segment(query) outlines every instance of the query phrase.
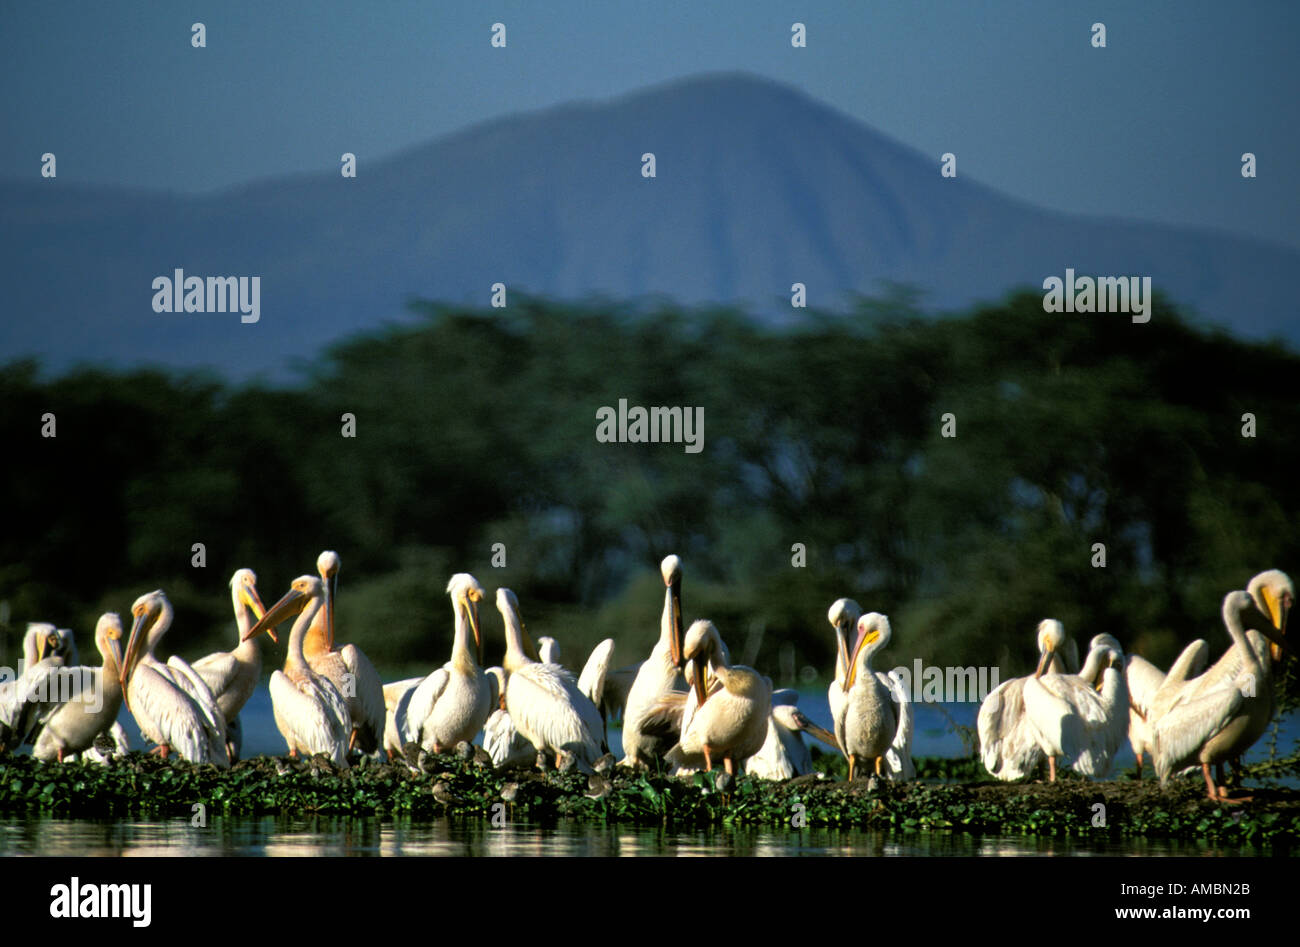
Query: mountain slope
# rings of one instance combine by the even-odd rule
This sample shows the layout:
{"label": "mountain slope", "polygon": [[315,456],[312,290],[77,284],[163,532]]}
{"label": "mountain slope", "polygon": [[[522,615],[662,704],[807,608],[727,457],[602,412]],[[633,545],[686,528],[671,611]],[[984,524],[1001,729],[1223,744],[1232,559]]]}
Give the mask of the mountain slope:
{"label": "mountain slope", "polygon": [[[235,376],[280,367],[333,339],[404,315],[404,302],[414,296],[484,305],[493,282],[549,296],[670,297],[684,303],[745,302],[766,319],[788,312],[790,284],[804,282],[811,306],[838,306],[853,292],[877,292],[880,279],[915,283],[933,307],[956,307],[1075,269],[1081,275],[1150,275],[1156,289],[1213,321],[1250,336],[1282,334],[1296,342],[1300,317],[1287,277],[1300,269],[1300,255],[1286,248],[1203,231],[1043,212],[964,179],[941,179],[937,156],[922,156],[787,87],[745,75],[697,77],[606,103],[571,105],[487,123],[382,160],[360,155],[358,179],[346,181],[335,172],[291,177],[195,196],[70,186],[50,181],[0,183],[4,281],[12,316],[0,323],[0,359],[35,353],[56,368],[78,361],[212,365]],[[155,314],[151,281],[178,267],[195,276],[261,276],[261,319],[252,326],[229,314]],[[658,177],[644,180],[639,171],[642,152],[655,152]]]}

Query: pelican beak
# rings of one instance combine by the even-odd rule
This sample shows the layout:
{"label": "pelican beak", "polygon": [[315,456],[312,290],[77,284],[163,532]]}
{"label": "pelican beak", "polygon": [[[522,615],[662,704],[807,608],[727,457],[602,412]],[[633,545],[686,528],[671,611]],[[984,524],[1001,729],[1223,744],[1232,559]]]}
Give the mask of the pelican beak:
{"label": "pelican beak", "polygon": [[703,706],[707,698],[706,680],[704,662],[700,661],[692,661],[693,673],[693,680],[692,685],[696,693],[698,706]]}
{"label": "pelican beak", "polygon": [[[241,596],[244,603],[253,614],[255,619],[259,621],[265,616],[265,608],[255,587],[251,585],[244,585]],[[273,641],[278,643],[278,637],[273,628],[267,628],[267,632]]]}
{"label": "pelican beak", "polygon": [[1269,634],[1264,629],[1260,629],[1270,640],[1270,655],[1274,663],[1280,662],[1283,652],[1296,656],[1287,647],[1284,641],[1291,603],[1291,596],[1285,592],[1279,598],[1275,598],[1266,586],[1260,591],[1278,637]]}
{"label": "pelican beak", "polygon": [[526,627],[520,618],[520,623],[525,653],[534,661],[541,663],[540,655],[531,637],[527,632]]}
{"label": "pelican beak", "polygon": [[670,656],[677,671],[683,670],[685,661],[683,653],[684,645],[684,632],[681,612],[680,579],[676,579],[670,585],[668,591],[671,603],[671,610],[672,632],[670,642]]}
{"label": "pelican beak", "polygon": [[120,630],[111,627],[107,634],[109,651],[119,671],[119,677],[123,663],[123,658],[120,640]]}
{"label": "pelican beak", "polygon": [[1045,673],[1054,655],[1054,650],[1050,647],[1043,652],[1040,658],[1034,677],[1039,678]]}
{"label": "pelican beak", "polygon": [[139,656],[142,629],[149,620],[150,616],[147,610],[142,610],[139,614],[135,614],[132,628],[123,660],[119,667],[119,681],[123,689],[124,700],[130,710],[129,698],[127,694],[129,680],[135,669]]}
{"label": "pelican beak", "polygon": [[465,601],[466,609],[472,632],[474,636],[478,663],[482,667],[484,658],[482,640],[478,617],[478,604],[474,599],[467,597]]}
{"label": "pelican beak", "polygon": [[[847,640],[847,632],[845,628],[840,625],[836,625],[837,652],[838,662],[845,670],[845,683],[847,680],[849,671],[851,670]],[[844,687],[847,691],[847,682]]]}
{"label": "pelican beak", "polygon": [[334,613],[334,604],[337,580],[337,574],[328,577],[324,583],[324,592],[325,630],[327,647],[331,652],[334,648],[335,636]]}
{"label": "pelican beak", "polygon": [[37,643],[37,661],[38,663],[45,658],[46,654],[53,650],[53,645],[50,636],[46,635],[41,635]]}
{"label": "pelican beak", "polygon": [[[1300,659],[1294,650],[1289,646],[1284,637],[1290,603],[1284,600],[1282,604],[1276,607],[1276,615],[1273,619],[1275,623],[1280,623],[1280,628],[1276,626],[1271,627],[1261,622],[1257,630],[1270,641],[1270,655],[1274,661],[1280,661],[1284,654],[1294,658]],[[1274,611],[1274,607],[1270,598],[1266,597],[1270,607],[1270,612]]]}
{"label": "pelican beak", "polygon": [[242,640],[249,640],[279,624],[292,615],[300,613],[307,603],[308,599],[306,594],[296,589],[292,589],[267,612],[258,621],[244,636]]}
{"label": "pelican beak", "polygon": [[803,713],[796,710],[796,720],[802,730],[824,743],[832,747],[839,748],[838,740],[833,734],[808,719]]}
{"label": "pelican beak", "polygon": [[863,629],[859,633],[853,649],[849,668],[844,687],[846,692],[852,688],[856,679],[859,654],[866,645],[873,642],[879,638],[880,632],[875,629],[868,633]]}

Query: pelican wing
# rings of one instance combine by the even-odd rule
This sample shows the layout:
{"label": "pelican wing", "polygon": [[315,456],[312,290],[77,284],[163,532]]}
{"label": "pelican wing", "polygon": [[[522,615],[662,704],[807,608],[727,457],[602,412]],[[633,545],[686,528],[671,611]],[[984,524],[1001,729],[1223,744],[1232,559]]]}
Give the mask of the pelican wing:
{"label": "pelican wing", "polygon": [[60,686],[59,676],[63,668],[63,659],[56,657],[42,660],[27,668],[17,680],[5,684],[0,690],[0,748],[16,748],[36,738],[40,730],[61,705],[60,698],[66,688]]}
{"label": "pelican wing", "polygon": [[623,716],[630,690],[641,667],[641,662],[626,667],[606,672],[604,684],[603,703],[607,718],[614,718]]}
{"label": "pelican wing", "polygon": [[1125,674],[1130,700],[1130,706],[1137,711],[1145,718],[1150,712],[1152,700],[1165,680],[1165,675],[1155,665],[1138,655],[1129,655],[1126,660]]}
{"label": "pelican wing", "polygon": [[300,748],[309,753],[326,753],[337,766],[347,767],[347,743],[352,728],[345,701],[334,686],[327,679],[314,675],[306,675],[296,683],[278,669],[272,675],[269,687],[278,725],[290,731],[283,734],[291,749]]}
{"label": "pelican wing", "polygon": [[641,733],[675,742],[683,727],[684,713],[687,703],[694,705],[693,691],[685,692],[673,691],[661,695],[657,700],[648,707],[642,721]]}
{"label": "pelican wing", "polygon": [[991,775],[1003,780],[1019,779],[1028,774],[1042,760],[1042,753],[1027,721],[1024,697],[1026,678],[1015,678],[1003,682],[988,695],[982,704],[977,719],[982,761]]}
{"label": "pelican wing", "polygon": [[242,666],[232,652],[223,651],[210,654],[195,661],[191,666],[193,671],[197,672],[213,695],[218,698],[234,685]]}
{"label": "pelican wing", "polygon": [[604,695],[606,679],[612,659],[614,648],[614,639],[605,639],[593,649],[578,678],[578,689],[598,707],[602,705]]}
{"label": "pelican wing", "polygon": [[519,733],[509,713],[505,710],[498,708],[493,711],[484,727],[483,747],[490,755],[494,766],[499,767],[509,765],[529,765],[535,760],[535,752],[529,741]]}
{"label": "pelican wing", "polygon": [[392,712],[402,697],[419,685],[425,679],[421,677],[416,677],[389,683],[382,686],[385,707],[387,711]]}
{"label": "pelican wing", "polygon": [[1165,676],[1162,687],[1176,689],[1189,680],[1200,675],[1208,662],[1209,644],[1203,639],[1197,639],[1185,647]]}
{"label": "pelican wing", "polygon": [[434,706],[446,688],[450,679],[450,674],[445,666],[432,672],[411,692],[407,703],[405,720],[399,712],[396,722],[404,743],[411,742],[422,742],[421,731],[426,720],[431,716]]}
{"label": "pelican wing", "polygon": [[384,749],[394,756],[402,751],[403,741],[398,724],[399,714],[404,723],[406,716],[406,711],[410,696],[423,678],[412,678],[383,685],[383,692],[386,711],[385,716]]}
{"label": "pelican wing", "polygon": [[848,696],[844,689],[840,678],[830,684],[828,691],[828,702],[830,707],[835,737],[840,751],[847,756],[845,730],[845,726],[847,714]]}
{"label": "pelican wing", "polygon": [[603,723],[596,707],[578,688],[576,680],[558,665],[529,664],[510,676],[507,682],[506,699],[510,716],[515,726],[536,748],[574,753],[581,769],[587,770],[599,755]]}
{"label": "pelican wing", "polygon": [[230,765],[226,748],[227,726],[225,718],[219,707],[212,691],[199,673],[178,655],[172,655],[167,662],[168,676],[175,685],[187,694],[195,704],[203,719],[205,732],[212,745],[212,760],[222,766],[220,760],[225,759],[225,765]]}
{"label": "pelican wing", "polygon": [[189,694],[179,688],[163,670],[165,665],[143,662],[133,671],[128,688],[128,705],[147,738],[174,749],[182,758],[195,763],[229,764],[223,740],[219,741],[220,755],[215,755],[209,732],[210,724]]}
{"label": "pelican wing", "polygon": [[913,740],[914,724],[910,696],[901,677],[896,671],[886,672],[876,672],[876,678],[889,693],[894,707],[895,718],[898,722],[890,748],[886,753],[886,761],[891,777],[901,781],[915,778],[915,769],[911,754],[911,748]]}
{"label": "pelican wing", "polygon": [[358,745],[363,753],[371,753],[379,749],[382,741],[385,716],[385,703],[383,685],[377,671],[366,655],[355,644],[348,644],[339,649],[342,659],[352,677],[355,688],[355,696],[350,703],[360,711],[352,714],[354,727],[359,728]]}
{"label": "pelican wing", "polygon": [[1182,701],[1159,718],[1153,728],[1152,758],[1158,776],[1163,781],[1172,773],[1194,763],[1201,747],[1224,728],[1240,711],[1244,701],[1242,690],[1234,680],[1227,686],[1195,698]]}

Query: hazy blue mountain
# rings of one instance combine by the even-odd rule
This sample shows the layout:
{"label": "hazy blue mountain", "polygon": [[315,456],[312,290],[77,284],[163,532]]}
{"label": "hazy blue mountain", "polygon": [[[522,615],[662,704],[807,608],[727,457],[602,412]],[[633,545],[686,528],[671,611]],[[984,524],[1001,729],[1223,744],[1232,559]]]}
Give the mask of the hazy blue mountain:
{"label": "hazy blue mountain", "polygon": [[[941,179],[938,156],[917,153],[788,87],[746,75],[692,78],[609,102],[570,105],[483,124],[393,156],[359,155],[359,177],[345,181],[335,169],[196,195],[76,186],[45,180],[0,182],[4,282],[8,314],[0,323],[0,359],[35,354],[55,368],[79,361],[211,365],[240,376],[309,357],[330,339],[405,316],[404,303],[413,296],[486,304],[492,282],[550,296],[668,297],[684,303],[748,302],[762,318],[779,319],[788,309],[791,282],[807,283],[810,305],[837,308],[854,292],[877,293],[882,279],[914,283],[931,307],[955,307],[1075,269],[1081,275],[1150,275],[1157,290],[1243,335],[1300,337],[1300,319],[1290,277],[1300,271],[1300,254],[1279,246],[1205,231],[1045,212],[964,179]],[[192,276],[261,276],[261,321],[242,326],[236,314],[154,314],[152,280],[179,267]],[[656,154],[658,178],[641,177],[642,153]]]}

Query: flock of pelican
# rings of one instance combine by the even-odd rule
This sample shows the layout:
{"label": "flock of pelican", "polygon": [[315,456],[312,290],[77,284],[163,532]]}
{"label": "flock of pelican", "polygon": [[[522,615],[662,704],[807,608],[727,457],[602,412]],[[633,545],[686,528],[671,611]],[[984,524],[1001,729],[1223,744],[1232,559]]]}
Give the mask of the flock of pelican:
{"label": "flock of pelican", "polygon": [[[734,662],[718,627],[703,618],[684,628],[681,560],[669,555],[659,567],[665,588],[659,638],[644,662],[615,670],[612,638],[598,644],[577,676],[560,664],[556,640],[530,638],[514,591],[495,590],[506,643],[501,667],[485,667],[480,606],[488,594],[471,574],[456,573],[446,586],[455,621],[450,659],[424,676],[383,684],[370,659],[354,644],[336,644],[334,613],[340,557],[330,550],[318,556],[316,574],[301,575],[270,609],[263,607],[252,570],[239,569],[229,583],[238,636],[235,649],[187,662],[176,654],[163,664],[154,653],[173,621],[173,608],[161,589],[138,597],[123,653],[123,623],[114,612],[101,616],[94,635],[102,666],[80,668],[71,632],[34,622],[24,640],[25,671],[17,680],[0,684],[0,750],[31,743],[40,759],[104,758],[128,748],[116,716],[124,703],[157,753],[228,768],[241,752],[240,712],[261,681],[259,637],[292,620],[283,669],[272,672],[269,685],[274,718],[291,756],[322,754],[342,768],[359,754],[447,753],[478,738],[494,764],[592,771],[608,752],[607,718],[622,712],[623,765],[685,775],[704,770],[782,780],[813,771],[804,733],[838,750],[847,760],[849,777],[914,779],[912,703],[899,674],[874,669],[873,662],[893,638],[889,618],[844,597],[827,612],[837,645],[835,675],[828,694],[834,733],[819,727],[799,711],[794,690],[774,690],[770,678]],[[1206,642],[1191,643],[1165,675],[1106,633],[1092,638],[1083,667],[1059,620],[1045,619],[1038,627],[1039,664],[1033,676],[1005,681],[984,700],[978,715],[981,761],[1002,781],[1026,778],[1045,760],[1050,781],[1056,781],[1058,761],[1091,778],[1107,775],[1127,733],[1140,767],[1146,753],[1160,778],[1200,764],[1211,799],[1224,799],[1222,764],[1238,761],[1265,730],[1274,710],[1269,676],[1287,648],[1284,634],[1295,592],[1287,575],[1272,569],[1224,598],[1222,616],[1233,646],[1208,670]],[[86,684],[71,695],[42,685],[70,669],[80,671]]]}
{"label": "flock of pelican", "polygon": [[1232,644],[1213,666],[1206,668],[1210,645],[1199,639],[1186,647],[1166,674],[1137,654],[1126,657],[1117,638],[1101,633],[1090,641],[1087,660],[1076,674],[1077,652],[1060,622],[1049,618],[1039,623],[1037,641],[1040,658],[1034,676],[1003,681],[984,701],[977,716],[981,758],[986,769],[999,780],[1015,780],[1030,774],[1046,758],[1050,781],[1056,781],[1058,759],[1086,777],[1105,777],[1127,734],[1137,761],[1137,776],[1141,779],[1144,755],[1149,755],[1162,785],[1172,774],[1199,767],[1211,801],[1247,801],[1227,798],[1223,766],[1230,762],[1239,769],[1242,756],[1266,731],[1275,709],[1271,678],[1285,653],[1294,655],[1285,640],[1288,616],[1296,595],[1290,578],[1276,569],[1257,574],[1243,590],[1230,591],[1223,600],[1221,617]]}

